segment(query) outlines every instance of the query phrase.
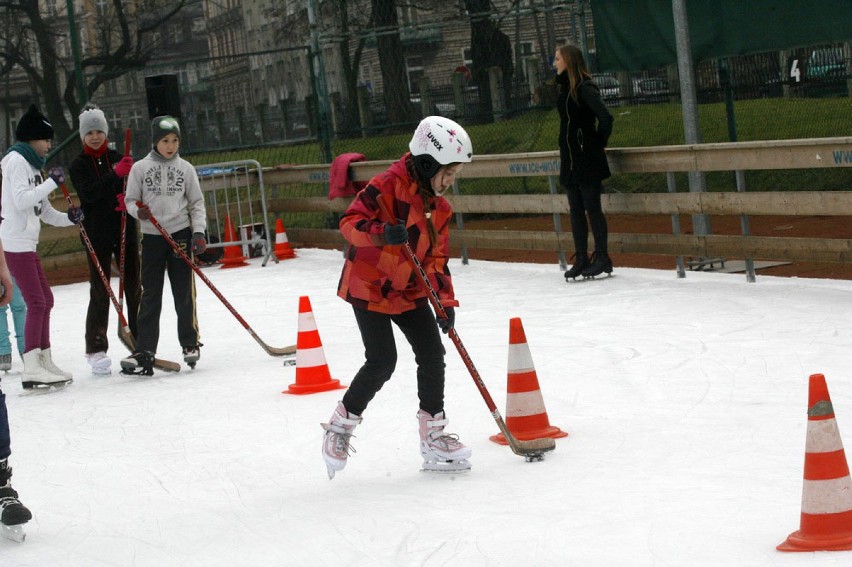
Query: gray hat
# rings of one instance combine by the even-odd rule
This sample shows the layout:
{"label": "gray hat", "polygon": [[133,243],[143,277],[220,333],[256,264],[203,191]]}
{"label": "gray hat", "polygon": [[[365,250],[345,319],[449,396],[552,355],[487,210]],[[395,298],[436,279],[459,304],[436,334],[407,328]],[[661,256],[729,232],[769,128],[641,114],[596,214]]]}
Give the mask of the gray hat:
{"label": "gray hat", "polygon": [[87,133],[93,130],[103,131],[105,135],[109,135],[109,126],[103,111],[93,105],[85,107],[79,117],[79,135],[82,140]]}
{"label": "gray hat", "polygon": [[177,119],[172,116],[164,115],[153,118],[152,124],[152,145],[155,149],[158,142],[168,134],[173,133],[180,139],[181,137],[180,128]]}

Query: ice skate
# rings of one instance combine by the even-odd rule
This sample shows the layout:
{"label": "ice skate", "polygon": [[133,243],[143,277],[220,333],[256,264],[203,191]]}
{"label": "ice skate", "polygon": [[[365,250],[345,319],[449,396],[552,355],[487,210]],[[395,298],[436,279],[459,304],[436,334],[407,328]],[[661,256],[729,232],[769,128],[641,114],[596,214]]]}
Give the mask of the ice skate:
{"label": "ice skate", "polygon": [[104,351],[98,351],[100,352],[90,353],[85,355],[86,360],[92,370],[92,374],[99,376],[107,376],[111,375],[111,360]]}
{"label": "ice skate", "polygon": [[63,371],[56,365],[52,359],[51,349],[50,347],[41,350],[41,364],[48,372],[64,378],[70,381],[74,377],[71,373]]}
{"label": "ice skate", "polygon": [[582,276],[584,271],[591,266],[587,252],[579,252],[574,255],[574,264],[564,274],[566,281],[573,280],[580,276]]}
{"label": "ice skate", "polygon": [[444,428],[448,422],[443,411],[433,416],[421,409],[417,414],[419,423],[420,445],[420,452],[424,459],[422,471],[448,473],[460,473],[469,472],[471,465],[468,460],[472,453],[471,449],[461,443],[457,435],[444,433]]}
{"label": "ice skate", "polygon": [[42,349],[33,349],[23,354],[24,370],[22,374],[22,387],[26,390],[47,390],[64,387],[74,381],[61,375],[49,372],[43,365]]}
{"label": "ice skate", "polygon": [[182,348],[184,362],[186,362],[190,367],[194,369],[197,363],[200,358],[200,350],[201,344],[194,346],[186,346]]}
{"label": "ice skate", "polygon": [[350,442],[353,430],[363,419],[359,416],[348,412],[340,401],[328,423],[320,423],[325,432],[323,443],[323,457],[327,467],[329,479],[333,479],[336,472],[342,470],[346,465],[349,454],[355,451]]}
{"label": "ice skate", "polygon": [[154,353],[146,351],[137,351],[120,361],[121,369],[121,374],[143,376],[153,376],[153,371]]}
{"label": "ice skate", "polygon": [[7,538],[17,542],[23,542],[25,538],[25,533],[22,526],[32,518],[32,514],[18,499],[18,494],[11,486],[11,480],[12,470],[6,458],[0,461],[0,534]]}
{"label": "ice skate", "polygon": [[582,272],[583,278],[592,278],[604,273],[610,275],[613,270],[613,266],[612,261],[606,252],[595,252],[592,257],[592,263]]}
{"label": "ice skate", "polygon": [[0,371],[4,371],[8,372],[12,366],[12,357],[11,353],[5,354],[0,355]]}

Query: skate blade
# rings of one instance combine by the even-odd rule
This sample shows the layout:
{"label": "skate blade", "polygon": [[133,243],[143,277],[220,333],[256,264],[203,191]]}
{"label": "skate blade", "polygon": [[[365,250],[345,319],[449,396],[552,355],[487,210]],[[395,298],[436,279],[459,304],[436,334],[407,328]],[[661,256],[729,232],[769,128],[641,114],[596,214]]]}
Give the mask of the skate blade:
{"label": "skate blade", "polygon": [[91,372],[93,376],[98,377],[102,377],[111,376],[112,372],[111,368],[97,368],[93,367]]}
{"label": "skate blade", "polygon": [[466,460],[460,460],[458,461],[432,462],[424,462],[421,471],[427,473],[450,474],[465,474],[470,472],[471,468],[470,462]]}
{"label": "skate blade", "polygon": [[0,524],[0,535],[6,538],[21,544],[25,541],[26,535],[22,525],[5,526],[4,524]]}
{"label": "skate blade", "polygon": [[296,360],[294,356],[289,358],[288,358],[283,361],[283,366],[286,367],[296,366]]}
{"label": "skate blade", "polygon": [[65,381],[50,383],[46,383],[26,381],[21,383],[25,394],[48,393],[63,390],[74,381],[72,378]]}

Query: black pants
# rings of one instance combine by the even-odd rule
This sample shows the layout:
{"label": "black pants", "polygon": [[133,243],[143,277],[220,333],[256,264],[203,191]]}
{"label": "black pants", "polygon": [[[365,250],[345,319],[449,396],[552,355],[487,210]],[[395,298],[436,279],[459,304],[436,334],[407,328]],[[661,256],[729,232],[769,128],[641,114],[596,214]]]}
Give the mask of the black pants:
{"label": "black pants", "polygon": [[[601,206],[602,182],[588,184],[570,184],[566,186],[570,210],[570,216],[575,249],[578,255],[588,253],[588,232],[590,223],[595,242],[595,252],[607,253],[608,230],[607,223]],[[585,215],[588,214],[588,223]]]}
{"label": "black pants", "polygon": [[[90,286],[90,296],[86,320],[85,341],[87,354],[108,350],[109,344],[107,333],[111,300],[100,275],[91,257],[87,255]],[[138,238],[135,232],[127,235],[125,254],[125,274],[124,283],[127,306],[127,321],[131,333],[135,338],[137,329],[137,318],[141,294],[139,249]],[[116,264],[120,265],[120,242],[101,242],[92,240],[92,246],[105,275],[109,278],[111,273],[111,261],[114,256]]]}
{"label": "black pants", "polygon": [[354,378],[342,401],[348,412],[360,415],[387,380],[391,377],[397,363],[397,353],[392,324],[396,324],[403,333],[413,350],[417,367],[417,390],[421,409],[433,415],[444,410],[445,352],[435,318],[430,307],[425,306],[396,315],[391,315],[354,308],[354,312],[365,348],[366,361]]}
{"label": "black pants", "polygon": [[[195,299],[195,284],[192,269],[177,253],[166,239],[159,235],[144,234],[142,240],[141,271],[142,293],[137,324],[137,350],[156,353],[159,339],[159,321],[161,312],[164,275],[168,273],[177,319],[178,338],[181,346],[188,347],[199,345],[199,335]],[[172,234],[173,238],[185,252],[190,251],[191,230],[187,228]]]}

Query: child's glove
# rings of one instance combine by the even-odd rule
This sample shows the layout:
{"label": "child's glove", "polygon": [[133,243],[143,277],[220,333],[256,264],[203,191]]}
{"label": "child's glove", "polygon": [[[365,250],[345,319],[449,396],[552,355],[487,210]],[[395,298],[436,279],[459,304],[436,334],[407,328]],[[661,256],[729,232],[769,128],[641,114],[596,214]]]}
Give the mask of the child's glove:
{"label": "child's glove", "polygon": [[142,220],[149,220],[153,217],[149,207],[144,204],[139,204],[137,212],[137,217]]}
{"label": "child's glove", "polygon": [[117,176],[122,178],[126,177],[129,173],[133,165],[134,161],[131,156],[124,156],[114,167],[114,171]]}
{"label": "child's glove", "polygon": [[115,211],[122,212],[127,211],[126,207],[125,198],[127,194],[123,193],[116,194],[116,199],[119,205],[115,209]]}
{"label": "child's glove", "polygon": [[64,170],[62,166],[53,166],[48,172],[48,176],[59,186],[65,183],[65,177]]}
{"label": "child's glove", "polygon": [[204,253],[207,248],[207,243],[204,234],[200,232],[195,232],[192,236],[192,244],[191,248],[193,254],[197,256]]}
{"label": "child's glove", "polygon": [[397,224],[385,224],[384,229],[384,238],[388,245],[398,245],[406,243],[408,240],[408,235],[404,220],[398,220]]}
{"label": "child's glove", "polygon": [[72,223],[77,224],[81,223],[84,219],[85,216],[83,211],[80,207],[72,206],[67,211],[67,215],[69,219]]}
{"label": "child's glove", "polygon": [[453,307],[445,307],[444,310],[447,316],[446,319],[439,316],[436,317],[438,326],[444,334],[447,334],[454,326],[455,315]]}

